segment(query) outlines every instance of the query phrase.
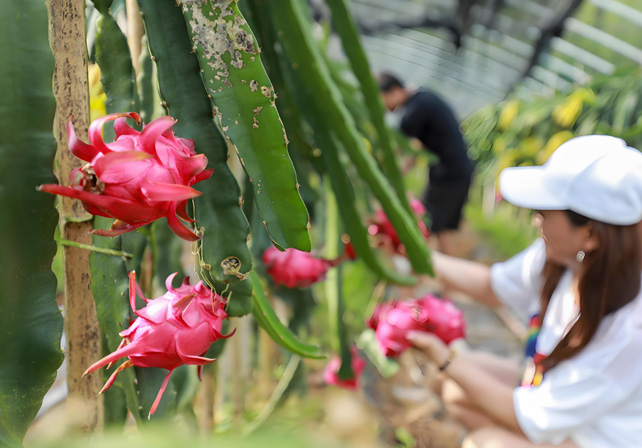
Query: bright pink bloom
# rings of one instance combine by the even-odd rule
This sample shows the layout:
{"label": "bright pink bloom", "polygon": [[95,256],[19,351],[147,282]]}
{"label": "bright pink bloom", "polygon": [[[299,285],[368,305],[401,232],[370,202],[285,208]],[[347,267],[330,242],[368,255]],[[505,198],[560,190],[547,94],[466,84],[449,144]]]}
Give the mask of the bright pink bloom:
{"label": "bright pink bloom", "polygon": [[177,274],[170,275],[166,281],[167,293],[153,300],[144,299],[148,304],[140,310],[135,309],[136,292],[135,273],[131,272],[129,278],[130,304],[137,317],[126,331],[119,333],[124,339],[117,350],[89,367],[85,374],[93,372],[126,356],[129,357],[110,377],[101,391],[101,394],[112,386],[119,372],[132,366],[161,368],[169,370],[150,411],[150,415],[155,412],[174,369],[184,364],[199,366],[199,377],[203,366],[216,360],[203,357],[213,342],[219,339],[229,337],[221,333],[223,321],[227,317],[224,299],[209,289],[201,281],[192,287],[187,277],[179,288],[172,288],[172,280]]}
{"label": "bright pink bloom", "polygon": [[440,299],[428,294],[422,298],[396,302],[384,303],[378,306],[366,325],[375,331],[375,337],[383,353],[387,356],[392,357],[397,356],[410,347],[410,343],[406,340],[406,336],[409,331],[423,331],[433,333],[447,343],[459,338],[465,337],[465,323],[462,311],[456,308],[450,301]]}
{"label": "bright pink bloom", "polygon": [[[138,114],[131,112],[106,115],[93,121],[89,129],[90,145],[77,138],[71,120],[67,124],[68,144],[71,152],[77,157],[89,163],[69,173],[72,187],[50,184],[39,186],[40,191],[80,199],[85,209],[91,214],[116,219],[110,230],[95,230],[91,232],[103,236],[115,236],[138,228],[162,217],[166,217],[170,228],[183,239],[194,241],[200,239],[177,218],[189,223],[195,222],[186,212],[187,200],[201,195],[192,185],[211,177],[213,170],[205,170],[208,161],[204,155],[195,153],[193,140],[175,137],[171,128],[176,122],[172,117],[166,116],[152,121],[139,132],[128,125],[125,118],[132,118],[140,125],[140,118]],[[101,134],[104,123],[114,120],[115,141],[106,145]]]}
{"label": "bright pink bloom", "polygon": [[[368,232],[373,235],[388,239],[392,245],[395,251],[402,253],[404,251],[403,246],[394,227],[383,210],[380,209],[375,212],[374,218],[371,220],[372,224],[368,228]],[[416,198],[411,198],[410,205],[417,218],[417,224],[421,232],[426,239],[428,238],[430,233],[425,224],[421,218],[426,212],[426,210],[422,203]]]}
{"label": "bright pink bloom", "polygon": [[272,278],[276,286],[282,284],[289,288],[306,288],[319,281],[324,279],[329,268],[333,266],[332,261],[320,258],[315,258],[312,254],[291,248],[281,251],[273,246],[265,251],[262,258],[267,268],[267,272]]}
{"label": "bright pink bloom", "polygon": [[351,390],[356,390],[358,387],[361,374],[365,367],[366,363],[363,359],[359,357],[356,347],[352,346],[351,351],[352,358],[351,365],[354,375],[354,377],[349,379],[343,380],[339,379],[338,374],[341,364],[341,358],[337,355],[329,362],[324,371],[324,379],[327,384],[331,384]]}

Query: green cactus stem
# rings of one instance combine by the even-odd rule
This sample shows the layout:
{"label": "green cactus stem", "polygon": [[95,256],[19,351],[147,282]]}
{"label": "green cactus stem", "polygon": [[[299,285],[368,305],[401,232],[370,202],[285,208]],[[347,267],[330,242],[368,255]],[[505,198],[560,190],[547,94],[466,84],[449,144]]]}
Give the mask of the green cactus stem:
{"label": "green cactus stem", "polygon": [[208,95],[212,99],[215,117],[221,129],[237,151],[241,162],[252,183],[258,209],[270,237],[275,245],[282,249],[291,247],[308,252],[311,247],[308,232],[309,224],[307,211],[300,197],[295,172],[287,150],[287,137],[275,104],[276,95],[260,59],[258,43],[234,0],[179,0],[181,5],[194,51],[198,56],[202,76]]}
{"label": "green cactus stem", "polygon": [[159,85],[164,107],[168,110],[169,114],[178,120],[174,128],[177,135],[195,140],[196,151],[205,154],[214,173],[213,177],[195,186],[205,194],[194,200],[197,225],[202,233],[202,239],[196,245],[198,273],[205,282],[220,293],[231,284],[234,292],[237,283],[240,291],[233,294],[228,307],[228,315],[241,315],[230,312],[249,313],[252,306],[250,284],[242,281],[252,267],[252,259],[247,245],[249,226],[240,206],[240,188],[227,163],[228,151],[226,142],[212,119],[212,108],[203,84],[197,57],[193,54],[183,15],[174,0],[139,0],[139,8],[142,14],[151,53],[157,68]]}
{"label": "green cactus stem", "polygon": [[273,7],[274,25],[278,30],[280,42],[292,63],[292,71],[308,92],[315,92],[307,97],[315,103],[317,112],[322,111],[327,123],[343,146],[357,169],[361,178],[366,182],[381,204],[386,214],[397,231],[400,239],[405,245],[408,257],[415,272],[434,275],[430,259],[430,252],[413,216],[401,205],[388,180],[379,169],[373,157],[369,154],[361,137],[356,130],[352,118],[340,100],[340,94],[333,83],[314,42],[306,20],[297,1],[284,1]]}

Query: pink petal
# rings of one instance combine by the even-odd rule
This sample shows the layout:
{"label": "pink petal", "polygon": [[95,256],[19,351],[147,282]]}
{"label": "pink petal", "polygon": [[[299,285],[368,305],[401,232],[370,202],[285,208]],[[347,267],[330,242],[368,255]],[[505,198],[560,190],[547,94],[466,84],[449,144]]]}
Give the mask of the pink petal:
{"label": "pink petal", "polygon": [[136,298],[136,275],[135,271],[131,271],[129,275],[129,294],[130,304],[132,311],[136,312],[136,304],[135,306]]}
{"label": "pink petal", "polygon": [[202,356],[189,355],[189,352],[195,350],[194,340],[199,340],[206,339],[209,331],[207,323],[204,323],[195,329],[190,331],[189,336],[191,337],[180,337],[176,339],[176,351],[178,355],[185,364],[192,365],[204,365],[209,364],[215,361],[215,359],[206,358]]}
{"label": "pink petal", "polygon": [[193,184],[209,179],[212,175],[214,171],[214,169],[208,169],[196,175]]}
{"label": "pink petal", "polygon": [[165,183],[161,182],[143,181],[141,184],[141,190],[145,198],[149,201],[167,202],[170,201],[182,201],[203,195],[202,193],[195,189],[186,185]]}
{"label": "pink petal", "polygon": [[168,384],[171,375],[173,371],[174,370],[170,370],[163,382],[155,400],[150,410],[148,418],[150,418],[152,414],[154,414],[159,404],[163,394]]}
{"label": "pink petal", "polygon": [[127,119],[122,117],[114,120],[114,129],[117,139],[123,135],[127,135],[138,136],[140,132],[130,127],[127,123]]}
{"label": "pink petal", "polygon": [[127,113],[118,113],[106,115],[95,120],[91,124],[88,132],[90,141],[97,150],[103,153],[109,153],[111,151],[104,142],[102,138],[102,129],[105,123],[121,117],[128,117],[133,119],[138,123],[140,123],[140,116],[134,112]]}
{"label": "pink petal", "polygon": [[187,228],[185,225],[180,222],[176,215],[176,205],[172,204],[169,209],[166,216],[168,224],[171,230],[178,236],[188,241],[198,241],[200,237]]}
{"label": "pink petal", "polygon": [[182,158],[178,158],[176,162],[176,166],[179,172],[182,179],[188,180],[199,173],[205,170],[207,165],[208,161],[207,157],[203,154],[199,154],[194,156]]}
{"label": "pink petal", "polygon": [[147,153],[155,155],[156,151],[155,146],[158,139],[162,134],[173,126],[177,122],[171,117],[165,116],[154,120],[145,127],[140,135],[140,141],[142,149]]}
{"label": "pink petal", "polygon": [[[81,190],[74,189],[55,184],[46,184],[38,187],[39,191],[71,197],[88,203],[100,208],[114,217],[126,222],[135,227],[126,229],[115,234],[118,235],[137,227],[144,225],[158,218],[158,211],[131,201],[104,195],[94,194]],[[113,236],[117,230],[112,231],[93,231],[93,234]]]}
{"label": "pink petal", "polygon": [[66,129],[69,149],[75,156],[90,163],[93,159],[99,152],[95,147],[84,142],[79,139],[78,138],[75,132],[72,121],[73,115],[69,120],[66,125]]}
{"label": "pink petal", "polygon": [[100,394],[102,394],[108,390],[114,383],[116,379],[118,374],[122,371],[133,366],[133,365],[130,360],[126,361],[114,371],[105,384],[99,393]]}
{"label": "pink petal", "polygon": [[191,153],[195,153],[195,144],[194,140],[185,138],[178,138],[178,140],[184,144],[190,151]]}
{"label": "pink petal", "polygon": [[[134,230],[148,224],[152,221],[144,221],[131,224],[119,220],[115,220],[115,226],[114,224],[110,230],[96,229],[90,231],[91,234],[100,236],[109,237],[115,237]],[[116,225],[116,223],[120,223],[122,225]]]}
{"label": "pink petal", "polygon": [[93,364],[84,372],[83,376],[90,373],[94,372],[102,367],[114,362],[126,356],[136,353],[139,349],[137,341],[135,341],[120,348]]}
{"label": "pink petal", "polygon": [[183,220],[189,223],[193,223],[197,221],[193,219],[192,219],[187,212],[187,200],[180,202],[177,205],[176,212],[179,217]]}
{"label": "pink petal", "polygon": [[111,152],[97,159],[93,165],[95,173],[100,180],[105,183],[120,183],[129,181],[136,177],[140,176],[142,172],[148,168],[148,164],[137,164],[129,162],[139,162],[154,157],[146,153],[138,151],[126,151],[122,152]]}
{"label": "pink petal", "polygon": [[172,285],[174,279],[178,273],[179,272],[176,272],[168,276],[165,282],[166,289],[169,291],[174,291],[174,289]]}

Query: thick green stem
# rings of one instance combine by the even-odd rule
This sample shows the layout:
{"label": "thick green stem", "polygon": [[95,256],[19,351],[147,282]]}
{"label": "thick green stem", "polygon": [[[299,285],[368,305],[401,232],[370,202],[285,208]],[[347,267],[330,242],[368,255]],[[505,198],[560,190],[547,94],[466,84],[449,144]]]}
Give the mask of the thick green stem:
{"label": "thick green stem", "polygon": [[412,211],[408,200],[396,156],[392,146],[385,121],[383,106],[377,84],[373,76],[365,53],[361,44],[357,27],[346,4],[346,0],[327,0],[337,32],[341,39],[343,47],[355,75],[359,81],[361,90],[373,124],[377,132],[383,155],[383,169],[396,191],[398,197],[405,209],[412,215]]}
{"label": "thick green stem", "polygon": [[415,272],[434,275],[430,259],[430,252],[413,216],[401,205],[388,180],[379,169],[373,157],[369,154],[361,137],[356,130],[352,118],[340,100],[340,95],[332,81],[312,37],[305,18],[300,10],[301,6],[296,0],[279,2],[279,8],[274,10],[273,18],[279,31],[280,41],[292,62],[293,71],[297,76],[308,92],[315,92],[308,97],[315,104],[317,111],[323,111],[326,122],[336,134],[337,138],[343,145],[362,178],[369,186],[379,201],[406,248],[407,254]]}

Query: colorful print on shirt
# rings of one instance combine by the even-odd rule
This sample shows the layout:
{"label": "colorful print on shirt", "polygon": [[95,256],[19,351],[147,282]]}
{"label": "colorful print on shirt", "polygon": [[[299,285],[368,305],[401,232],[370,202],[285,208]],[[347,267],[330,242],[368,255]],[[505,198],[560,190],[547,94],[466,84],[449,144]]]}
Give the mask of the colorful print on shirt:
{"label": "colorful print on shirt", "polygon": [[521,387],[525,387],[540,386],[544,373],[544,369],[540,362],[547,357],[539,353],[536,351],[537,341],[541,328],[541,322],[537,313],[530,318],[528,336],[525,349],[525,365],[520,384]]}

